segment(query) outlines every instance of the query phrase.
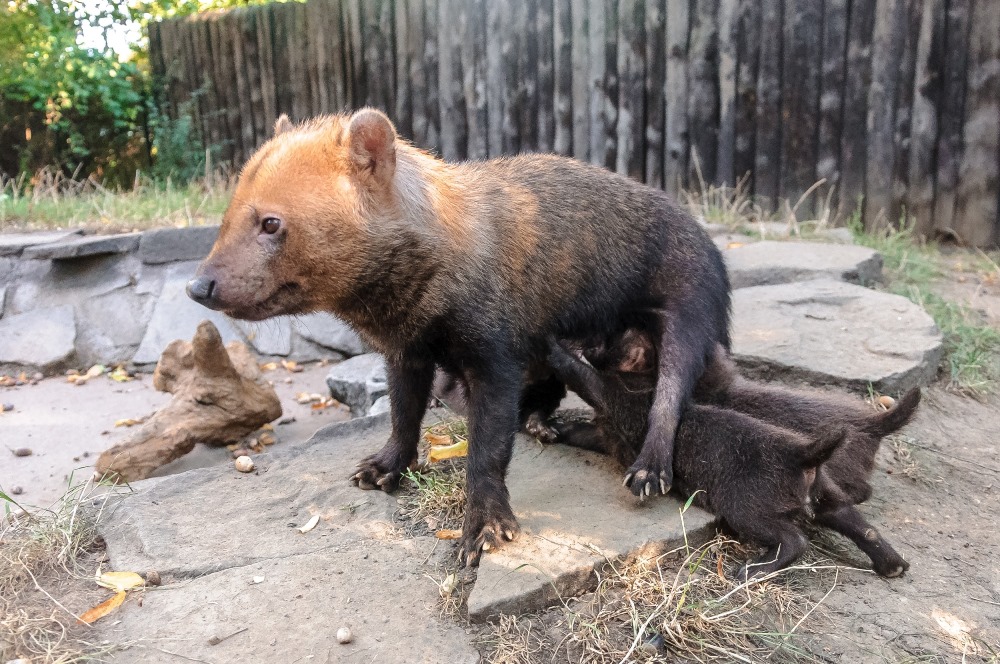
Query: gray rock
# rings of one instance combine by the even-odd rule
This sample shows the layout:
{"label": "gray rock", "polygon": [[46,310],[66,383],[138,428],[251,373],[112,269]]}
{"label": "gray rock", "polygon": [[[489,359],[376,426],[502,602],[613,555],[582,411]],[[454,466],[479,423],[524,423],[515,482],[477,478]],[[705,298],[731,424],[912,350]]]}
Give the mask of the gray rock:
{"label": "gray rock", "polygon": [[19,256],[25,248],[34,246],[60,242],[82,234],[81,230],[22,233],[0,233],[0,256]]}
{"label": "gray rock", "polygon": [[199,323],[203,320],[210,320],[216,325],[224,342],[243,339],[241,335],[231,319],[218,312],[210,310],[194,302],[186,295],[185,288],[197,268],[197,262],[175,263],[166,271],[162,288],[155,304],[151,319],[140,344],[132,360],[135,364],[142,365],[156,364],[165,346],[175,339],[191,340]]}
{"label": "gray rock", "polygon": [[139,258],[145,264],[159,264],[203,259],[209,253],[218,235],[219,226],[201,226],[182,228],[166,228],[150,230],[143,233],[139,245]]}
{"label": "gray rock", "polygon": [[43,371],[61,370],[74,356],[76,329],[73,307],[66,305],[56,307],[38,309],[25,313],[4,316],[0,321],[0,367],[36,368]]}
{"label": "gray rock", "polygon": [[850,229],[843,227],[831,228],[821,229],[816,232],[817,236],[827,241],[842,244],[855,244],[854,236]]}
{"label": "gray rock", "polygon": [[834,280],[816,280],[790,284],[739,289],[734,292],[733,353],[749,375],[765,378],[779,377],[864,390],[870,382],[880,392],[893,394],[934,380],[943,353],[942,336],[930,316],[918,306],[905,298]]}
{"label": "gray rock", "polygon": [[512,506],[523,531],[517,540],[485,555],[481,560],[476,583],[468,599],[469,619],[478,622],[500,615],[533,611],[560,603],[560,599],[595,589],[598,580],[593,571],[609,558],[657,555],[684,543],[685,528],[689,541],[698,542],[714,533],[713,516],[696,508],[688,509],[681,520],[678,501],[671,497],[640,502],[621,486],[622,470],[603,456],[561,445],[542,446],[519,435],[507,479]]}
{"label": "gray rock", "polygon": [[347,358],[345,354],[324,347],[314,343],[297,334],[292,333],[291,342],[291,350],[288,356],[291,359],[301,363],[310,362],[321,360],[330,361],[340,361]]}
{"label": "gray rock", "polygon": [[71,261],[27,261],[10,299],[9,306],[13,312],[20,313],[34,309],[76,304],[83,301],[134,284],[139,263],[133,256],[105,255],[86,257]]}
{"label": "gray rock", "polygon": [[[306,444],[255,457],[258,472],[242,475],[229,464],[133,484],[135,492],[106,509],[99,530],[107,543],[112,569],[157,570],[167,583],[184,580],[167,592],[147,594],[141,608],[132,602],[116,611],[115,620],[96,624],[96,637],[116,643],[140,642],[111,661],[176,662],[174,652],[197,661],[228,662],[244,660],[250,651],[255,661],[293,662],[326,651],[328,661],[430,662],[475,663],[480,657],[460,623],[439,614],[437,585],[426,576],[437,572],[423,563],[439,543],[428,537],[403,539],[393,519],[398,506],[394,497],[378,491],[360,491],[345,478],[346,469],[383,446],[389,431],[387,418],[366,418],[322,429]],[[332,644],[332,634],[341,626],[351,627],[355,640],[349,645]],[[314,513],[322,517],[315,529],[303,535],[295,527],[306,523]],[[248,631],[211,646],[211,637],[225,637],[244,628]]]}
{"label": "gray rock", "polygon": [[723,251],[733,288],[780,284],[819,278],[837,279],[865,285],[881,280],[882,271],[882,257],[876,250],[861,246],[806,242],[759,241],[728,249]]}
{"label": "gray rock", "polygon": [[387,394],[388,390],[384,360],[381,355],[373,353],[353,357],[333,366],[327,377],[327,384],[334,398],[350,407],[352,414],[359,416],[366,414],[375,402],[381,397]]}
{"label": "gray rock", "polygon": [[316,344],[342,353],[348,356],[360,355],[369,352],[356,334],[346,323],[327,313],[315,313],[303,316],[296,317],[293,323],[295,333]]}
{"label": "gray rock", "polygon": [[78,333],[76,344],[77,356],[81,364],[87,366],[98,363],[115,364],[127,361],[132,358],[143,338],[156,301],[153,296],[137,294],[132,288],[124,287],[111,292],[81,301],[77,306]]}
{"label": "gray rock", "polygon": [[42,259],[65,260],[97,255],[129,253],[135,250],[139,243],[140,233],[117,234],[119,235],[89,236],[66,239],[56,242],[28,247],[23,250],[22,257],[30,259]]}
{"label": "gray rock", "polygon": [[379,397],[372,405],[367,414],[369,416],[375,416],[391,412],[391,405],[389,395],[384,395],[386,396]]}
{"label": "gray rock", "polygon": [[274,356],[289,356],[292,347],[291,322],[288,317],[277,317],[258,322],[242,321],[234,321],[244,334],[248,342],[259,354]]}
{"label": "gray rock", "polygon": [[6,285],[0,285],[0,318],[2,318],[5,310],[6,299],[7,287]]}

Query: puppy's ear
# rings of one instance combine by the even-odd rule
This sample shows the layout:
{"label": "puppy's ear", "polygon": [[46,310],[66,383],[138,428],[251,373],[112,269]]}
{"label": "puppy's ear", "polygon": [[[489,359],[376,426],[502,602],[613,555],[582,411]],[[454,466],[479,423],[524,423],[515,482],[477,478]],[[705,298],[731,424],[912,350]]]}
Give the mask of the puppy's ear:
{"label": "puppy's ear", "polygon": [[650,371],[655,368],[655,352],[652,343],[647,334],[636,330],[627,330],[622,336],[618,342],[624,346],[618,368],[619,371],[629,373],[642,373]]}
{"label": "puppy's ear", "polygon": [[373,109],[362,109],[351,117],[348,132],[350,158],[359,177],[379,186],[387,186],[394,173],[396,160],[396,131],[389,119],[383,112]]}
{"label": "puppy's ear", "polygon": [[277,136],[293,129],[293,125],[287,114],[281,114],[274,124],[274,136]]}

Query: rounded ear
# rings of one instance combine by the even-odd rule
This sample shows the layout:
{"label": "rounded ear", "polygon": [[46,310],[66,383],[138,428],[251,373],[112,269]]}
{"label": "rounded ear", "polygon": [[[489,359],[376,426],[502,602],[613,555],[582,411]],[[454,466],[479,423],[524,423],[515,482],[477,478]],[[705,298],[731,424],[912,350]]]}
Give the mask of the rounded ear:
{"label": "rounded ear", "polygon": [[275,122],[274,127],[274,135],[276,136],[289,131],[293,129],[293,125],[286,113],[281,115]]}
{"label": "rounded ear", "polygon": [[396,155],[395,146],[396,132],[389,118],[383,112],[373,109],[364,109],[354,114],[351,118],[348,130],[348,137],[350,157],[359,174],[373,178],[376,183],[384,185],[388,183],[394,172]]}

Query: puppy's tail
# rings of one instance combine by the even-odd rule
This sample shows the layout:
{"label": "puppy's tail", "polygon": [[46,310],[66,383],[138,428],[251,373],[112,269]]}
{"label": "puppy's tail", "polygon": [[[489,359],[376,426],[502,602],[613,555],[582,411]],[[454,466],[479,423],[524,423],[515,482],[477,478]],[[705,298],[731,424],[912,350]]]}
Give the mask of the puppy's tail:
{"label": "puppy's tail", "polygon": [[823,465],[845,441],[847,433],[847,428],[843,426],[831,426],[820,432],[809,444],[798,447],[800,465],[804,468],[812,468]]}
{"label": "puppy's tail", "polygon": [[904,426],[912,419],[921,400],[921,393],[919,388],[912,388],[901,397],[894,407],[884,412],[871,416],[859,427],[866,433],[880,439],[887,435],[896,431]]}

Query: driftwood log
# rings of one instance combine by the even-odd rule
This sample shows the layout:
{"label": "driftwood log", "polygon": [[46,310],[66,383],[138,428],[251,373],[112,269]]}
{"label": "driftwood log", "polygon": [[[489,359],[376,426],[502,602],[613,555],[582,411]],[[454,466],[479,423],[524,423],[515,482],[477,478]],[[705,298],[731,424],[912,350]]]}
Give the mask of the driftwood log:
{"label": "driftwood log", "polygon": [[236,443],[263,425],[281,416],[281,404],[273,388],[260,380],[260,370],[255,359],[243,343],[235,341],[224,347],[216,326],[203,320],[191,342],[177,340],[170,343],[161,356],[154,373],[153,384],[156,389],[173,394],[173,400],[153,415],[127,439],[104,452],[96,463],[97,475],[120,481],[133,481],[149,477],[157,468],[190,452],[198,442],[219,446]]}

